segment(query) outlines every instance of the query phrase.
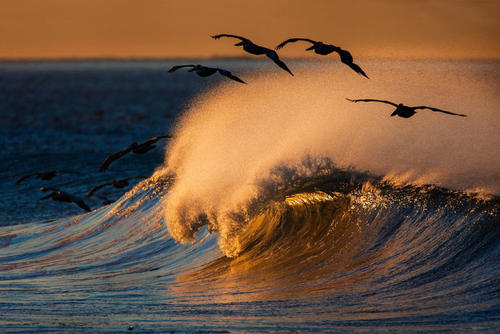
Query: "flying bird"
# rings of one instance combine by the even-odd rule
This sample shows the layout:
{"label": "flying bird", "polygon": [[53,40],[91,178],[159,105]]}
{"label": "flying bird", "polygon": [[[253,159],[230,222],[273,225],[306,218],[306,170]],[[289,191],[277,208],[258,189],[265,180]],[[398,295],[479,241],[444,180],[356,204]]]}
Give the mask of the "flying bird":
{"label": "flying bird", "polygon": [[129,180],[133,179],[142,178],[142,179],[146,177],[144,177],[129,177],[124,179],[114,180],[98,185],[95,186],[90,189],[87,195],[87,197],[91,197],[96,191],[106,186],[112,185],[113,187],[118,188],[123,188],[129,185]]}
{"label": "flying bird", "polygon": [[55,170],[49,171],[45,171],[37,172],[25,175],[17,179],[16,184],[19,184],[26,179],[30,177],[34,177],[38,179],[45,180],[50,180],[55,177],[58,173],[75,173],[75,172],[56,169]]}
{"label": "flying bird", "polygon": [[440,112],[457,116],[466,117],[468,115],[455,113],[443,110],[436,108],[424,106],[409,107],[402,104],[398,104],[388,101],[384,100],[372,99],[356,99],[358,100],[347,99],[348,101],[355,102],[378,102],[392,105],[397,108],[394,111],[390,116],[396,116],[396,115],[400,117],[407,118],[411,117],[415,114],[417,109],[426,109],[437,112]]}
{"label": "flying bird", "polygon": [[258,55],[265,55],[273,61],[273,62],[293,76],[293,74],[284,62],[280,60],[278,54],[274,50],[257,45],[252,42],[248,39],[239,36],[228,34],[217,34],[219,35],[210,36],[215,39],[218,39],[222,37],[226,37],[235,38],[241,41],[233,45],[238,46],[242,46],[245,51],[251,54]]}
{"label": "flying bird", "polygon": [[54,188],[49,188],[41,187],[39,191],[46,192],[50,191],[51,193],[41,198],[40,200],[44,200],[50,198],[55,201],[63,202],[67,202],[71,203],[72,202],[79,206],[81,208],[88,212],[92,211],[91,210],[85,203],[82,199],[78,197]]}
{"label": "flying bird", "polygon": [[223,69],[217,68],[208,67],[197,64],[196,65],[190,64],[186,65],[179,65],[171,67],[168,71],[169,72],[173,72],[180,68],[187,67],[193,67],[187,72],[193,72],[193,71],[201,77],[207,77],[217,72],[222,75],[228,78],[241,83],[246,84],[246,82],[245,82],[236,76],[232,75],[233,74],[229,71]]}
{"label": "flying bird", "polygon": [[116,160],[131,152],[137,154],[142,154],[146,153],[154,148],[155,148],[155,143],[159,140],[163,138],[172,138],[172,135],[164,135],[160,136],[154,137],[142,143],[133,142],[130,146],[123,150],[114,153],[106,157],[99,169],[100,172],[106,171],[110,164]]}
{"label": "flying bird", "polygon": [[334,45],[324,43],[320,41],[315,41],[310,39],[304,38],[291,38],[285,41],[284,41],[277,46],[276,49],[280,49],[288,43],[291,43],[299,41],[304,41],[314,44],[305,50],[308,51],[314,50],[315,53],[322,55],[327,55],[333,52],[337,52],[339,54],[341,62],[348,66],[353,70],[358,73],[368,78],[366,74],[357,64],[353,63],[353,59],[352,55],[348,51]]}

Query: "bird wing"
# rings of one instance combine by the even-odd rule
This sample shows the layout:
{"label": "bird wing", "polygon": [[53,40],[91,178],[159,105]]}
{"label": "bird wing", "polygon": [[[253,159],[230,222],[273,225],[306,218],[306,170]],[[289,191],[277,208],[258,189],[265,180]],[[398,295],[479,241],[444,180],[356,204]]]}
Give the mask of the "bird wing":
{"label": "bird wing", "polygon": [[353,58],[349,51],[338,48],[339,49],[335,51],[339,54],[341,62],[348,66],[353,70],[358,73],[368,78],[368,77],[365,72],[361,69],[359,65],[353,63]]}
{"label": "bird wing", "polygon": [[466,117],[468,116],[464,114],[460,114],[447,111],[436,108],[429,107],[425,106],[419,106],[417,107],[410,107],[413,109],[428,109],[436,112],[440,112],[448,114],[453,115],[464,117]]}
{"label": "bird wing", "polygon": [[353,62],[353,58],[350,52],[337,47],[337,48],[335,51],[339,54],[341,62],[348,64]]}
{"label": "bird wing", "polygon": [[165,135],[156,136],[156,138],[162,139],[163,138],[173,138],[173,135],[167,134]]}
{"label": "bird wing", "polygon": [[22,176],[20,178],[19,177],[15,183],[18,184],[25,180],[26,179],[30,177],[39,174],[37,173],[33,173],[29,174]]}
{"label": "bird wing", "polygon": [[165,138],[170,138],[173,136],[169,135],[163,135],[159,136],[156,136],[151,138],[144,142],[139,144],[139,146],[145,146],[150,145],[155,143],[159,140]]}
{"label": "bird wing", "polygon": [[353,102],[379,102],[389,104],[394,106],[397,107],[398,105],[392,102],[384,100],[372,99],[354,99],[356,100],[346,98],[346,100]]}
{"label": "bird wing", "polygon": [[344,63],[356,72],[363,76],[367,78],[369,78],[363,70],[356,64],[351,62],[352,63]]}
{"label": "bird wing", "polygon": [[39,199],[41,200],[45,200],[51,197],[54,193],[55,192],[51,192],[51,193]]}
{"label": "bird wing", "polygon": [[284,62],[280,60],[278,54],[274,51],[270,49],[267,49],[266,54],[270,59],[280,67],[286,71],[291,75],[293,76],[293,74]]}
{"label": "bird wing", "polygon": [[49,191],[51,192],[47,195],[41,198],[40,199],[40,200],[44,200],[50,198],[54,195],[56,194],[60,194],[62,193],[59,189],[47,187],[40,187],[39,190],[43,192],[47,192]]}
{"label": "bird wing", "polygon": [[100,172],[106,171],[110,164],[114,161],[122,157],[126,154],[130,152],[132,149],[132,147],[128,147],[128,148],[121,151],[119,151],[107,156],[102,164],[99,169]]}
{"label": "bird wing", "polygon": [[67,195],[72,202],[76,204],[81,208],[88,212],[92,211],[88,205],[80,198],[76,196],[68,194]]}
{"label": "bird wing", "polygon": [[150,145],[157,142],[159,140],[165,138],[173,138],[173,136],[169,134],[165,134],[167,135],[162,135],[153,137],[144,142],[139,144],[139,146],[143,146]]}
{"label": "bird wing", "polygon": [[218,39],[222,37],[230,37],[240,39],[242,41],[251,41],[246,38],[240,36],[229,34],[220,34],[211,36],[212,38],[217,39]]}
{"label": "bird wing", "polygon": [[232,75],[233,74],[229,71],[223,69],[219,69],[219,68],[217,69],[220,74],[229,78],[233,80],[241,83],[246,84],[246,82],[245,82],[236,76]]}
{"label": "bird wing", "polygon": [[191,64],[187,64],[185,65],[179,65],[173,66],[167,71],[169,72],[173,72],[180,68],[189,67],[195,67],[195,65]]}
{"label": "bird wing", "polygon": [[313,44],[316,44],[317,42],[310,39],[304,38],[291,38],[289,39],[284,41],[277,46],[276,49],[279,49],[283,47],[288,43],[292,43],[298,41],[305,41],[309,42]]}
{"label": "bird wing", "polygon": [[87,197],[91,197],[94,193],[95,192],[100,189],[108,185],[114,184],[111,182],[107,182],[109,183],[105,183],[98,185],[95,186],[90,189],[87,195]]}

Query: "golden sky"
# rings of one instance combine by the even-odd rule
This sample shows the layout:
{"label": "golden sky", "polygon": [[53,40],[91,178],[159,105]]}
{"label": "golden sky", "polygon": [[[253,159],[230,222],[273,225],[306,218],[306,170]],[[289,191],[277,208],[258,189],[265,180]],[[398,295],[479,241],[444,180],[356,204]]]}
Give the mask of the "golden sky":
{"label": "golden sky", "polygon": [[[237,56],[246,55],[241,49],[233,46],[233,40],[223,39],[217,41],[210,38],[211,34],[226,33],[242,35],[261,45],[271,47],[290,37],[306,37],[331,43],[349,50],[357,57],[479,58],[500,59],[500,1],[496,0],[253,0],[244,1],[234,0],[26,0],[1,0],[0,15],[0,59],[30,58],[151,58]],[[304,51],[306,45],[290,44],[279,53],[291,57],[302,57],[310,54]]]}

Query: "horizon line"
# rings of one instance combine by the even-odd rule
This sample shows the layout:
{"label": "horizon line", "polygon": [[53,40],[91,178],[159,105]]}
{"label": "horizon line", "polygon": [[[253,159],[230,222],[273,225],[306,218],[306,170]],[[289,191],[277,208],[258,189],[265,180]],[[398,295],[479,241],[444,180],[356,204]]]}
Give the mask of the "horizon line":
{"label": "horizon line", "polygon": [[[21,57],[17,58],[11,57],[4,58],[0,56],[0,62],[6,63],[11,62],[39,62],[90,61],[164,61],[187,60],[249,60],[258,60],[264,58],[258,58],[250,56],[241,55],[243,56],[204,56],[192,57],[144,56],[126,56],[122,57],[112,56],[103,56],[81,57],[77,56],[71,57]],[[500,61],[500,57],[496,58],[490,57],[452,57],[448,56],[438,57],[420,57],[416,56],[410,57],[401,56],[397,57],[383,56],[365,56],[356,58],[359,60],[428,60],[434,61],[438,60],[447,61],[476,61],[493,62]],[[311,57],[297,57],[291,56],[287,59],[302,61],[314,61],[333,60],[332,57],[325,58]]]}

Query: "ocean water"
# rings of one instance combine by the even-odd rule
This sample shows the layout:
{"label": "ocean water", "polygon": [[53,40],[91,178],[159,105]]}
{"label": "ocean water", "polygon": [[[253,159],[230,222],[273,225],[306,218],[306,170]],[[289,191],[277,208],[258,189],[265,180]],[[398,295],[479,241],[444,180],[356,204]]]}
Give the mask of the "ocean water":
{"label": "ocean water", "polygon": [[[202,62],[228,69],[249,83],[244,85],[218,77],[203,78],[181,71],[166,73],[171,65],[196,61],[69,61],[0,63],[0,137],[4,146],[0,154],[0,332],[172,332],[177,333],[322,332],[496,332],[500,326],[500,113],[499,62],[367,60],[359,63],[372,79],[366,79],[334,61],[290,61],[294,78],[265,60],[223,59]],[[351,103],[344,98],[380,98],[412,105],[426,105],[469,115],[465,118],[422,110],[410,119],[390,117],[391,106],[375,103]],[[167,133],[175,134],[172,140],[158,142],[157,148],[143,155],[128,155],[113,163],[106,173],[97,170],[106,156],[135,142]],[[74,204],[43,200],[40,186],[57,188],[80,197],[94,210],[87,213]],[[101,188],[101,198],[84,196],[92,186],[124,177],[138,177],[126,188]],[[24,175],[53,168],[71,171],[46,181],[31,177],[17,185],[15,180]]]}

